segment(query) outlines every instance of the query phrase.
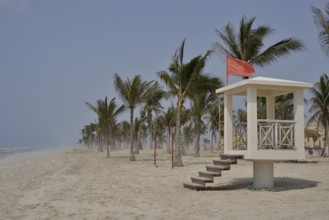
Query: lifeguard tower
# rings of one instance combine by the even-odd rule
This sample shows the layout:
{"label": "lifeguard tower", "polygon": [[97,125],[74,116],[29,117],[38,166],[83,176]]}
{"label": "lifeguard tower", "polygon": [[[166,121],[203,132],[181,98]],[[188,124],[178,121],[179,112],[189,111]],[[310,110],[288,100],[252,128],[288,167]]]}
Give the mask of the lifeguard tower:
{"label": "lifeguard tower", "polygon": [[[274,185],[274,171],[273,164],[275,161],[296,160],[305,159],[304,140],[304,90],[312,87],[312,84],[308,83],[270,78],[262,77],[257,77],[251,79],[243,80],[216,90],[216,93],[224,95],[224,155],[242,155],[245,160],[253,161],[253,184],[258,187],[265,188],[272,188]],[[247,114],[246,133],[244,134],[245,146],[241,148],[234,147],[233,143],[235,140],[233,133],[233,96],[246,96]],[[279,120],[275,118],[275,97],[289,93],[293,93],[294,120]],[[266,119],[258,119],[257,114],[257,97],[266,97]],[[196,184],[204,183],[205,188],[207,188],[205,184],[211,182],[200,176],[202,180],[192,181],[194,187],[187,187],[194,189],[203,189],[199,187]],[[222,168],[229,168],[223,165],[224,163],[214,161],[214,165],[222,165]],[[207,171],[215,171],[215,169],[207,169]]]}

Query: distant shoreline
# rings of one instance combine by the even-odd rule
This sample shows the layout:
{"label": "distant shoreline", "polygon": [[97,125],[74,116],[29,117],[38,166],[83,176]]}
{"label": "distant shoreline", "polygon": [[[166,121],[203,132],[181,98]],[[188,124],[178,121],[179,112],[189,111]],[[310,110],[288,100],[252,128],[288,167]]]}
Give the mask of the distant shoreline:
{"label": "distant shoreline", "polygon": [[0,146],[0,150],[3,149],[9,149],[7,150],[9,151],[0,153],[0,167],[5,165],[9,165],[18,164],[25,161],[34,159],[52,153],[63,150],[64,149],[69,149],[73,147],[67,147],[63,148],[63,147],[43,148],[17,148],[17,147],[10,151],[10,147],[2,148]]}
{"label": "distant shoreline", "polygon": [[15,155],[15,154],[20,153],[33,152],[42,150],[42,149],[35,147],[0,147],[0,159],[2,159]]}

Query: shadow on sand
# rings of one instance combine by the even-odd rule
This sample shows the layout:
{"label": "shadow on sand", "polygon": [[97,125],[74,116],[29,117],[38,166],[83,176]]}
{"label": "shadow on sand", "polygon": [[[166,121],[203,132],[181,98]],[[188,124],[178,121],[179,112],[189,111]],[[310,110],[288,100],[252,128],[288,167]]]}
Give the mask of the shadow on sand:
{"label": "shadow on sand", "polygon": [[[274,187],[270,189],[263,189],[267,191],[278,192],[293,190],[310,188],[315,187],[316,187],[320,182],[309,180],[301,179],[286,177],[278,177],[274,179]],[[251,178],[235,178],[230,184],[218,186],[213,186],[210,188],[204,189],[207,190],[232,190],[247,189],[251,186],[253,185],[253,179]]]}

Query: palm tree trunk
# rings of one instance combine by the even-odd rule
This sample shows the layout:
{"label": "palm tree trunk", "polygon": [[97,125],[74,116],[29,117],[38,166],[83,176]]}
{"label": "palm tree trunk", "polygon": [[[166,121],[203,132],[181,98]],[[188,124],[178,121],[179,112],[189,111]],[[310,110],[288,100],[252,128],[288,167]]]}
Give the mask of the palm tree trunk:
{"label": "palm tree trunk", "polygon": [[148,117],[149,131],[149,137],[150,135],[149,139],[150,143],[149,142],[150,146],[150,149],[153,149],[153,129],[152,122],[151,113],[149,112],[147,113]]}
{"label": "palm tree trunk", "polygon": [[98,138],[98,152],[101,152],[101,139],[99,135]]}
{"label": "palm tree trunk", "polygon": [[182,167],[183,165],[182,156],[181,139],[180,125],[181,117],[181,105],[179,102],[177,109],[176,118],[175,139],[174,160],[174,166],[178,167]]}
{"label": "palm tree trunk", "polygon": [[222,122],[221,117],[222,112],[221,105],[221,96],[219,96],[219,104],[218,109],[219,107],[218,114],[219,119],[218,122],[218,150],[221,151],[221,142],[222,138],[221,131],[221,124],[222,124],[221,120]]}
{"label": "palm tree trunk", "polygon": [[138,145],[138,152],[139,154],[139,150],[142,149],[143,149],[140,136],[139,134]]}
{"label": "palm tree trunk", "polygon": [[214,129],[212,129],[211,140],[211,153],[213,153],[213,145],[214,133]]}
{"label": "palm tree trunk", "polygon": [[167,135],[167,153],[171,153],[170,142],[171,130],[172,129],[168,128]]}
{"label": "palm tree trunk", "polygon": [[137,138],[135,146],[134,154],[139,154],[140,144],[140,131],[138,131],[136,137],[137,135]]}
{"label": "palm tree trunk", "polygon": [[[218,147],[219,151],[224,152],[224,144],[222,144],[222,143],[224,139],[224,133],[222,129],[219,133],[218,138]],[[222,128],[223,130],[223,127]]]}
{"label": "palm tree trunk", "polygon": [[195,145],[196,143],[195,150],[195,157],[200,157],[200,152],[199,154],[200,148],[200,132],[199,125],[196,125],[196,141]]}
{"label": "palm tree trunk", "polygon": [[153,133],[152,118],[152,111],[151,113],[148,109],[147,112],[147,122],[149,129],[149,133],[150,149],[153,149]]}
{"label": "palm tree trunk", "polygon": [[188,148],[188,145],[183,144],[185,145],[181,146],[181,149],[182,155],[186,155],[186,152]]}
{"label": "palm tree trunk", "polygon": [[102,137],[100,136],[98,141],[100,142],[98,142],[99,146],[98,144],[99,148],[98,147],[99,151],[99,152],[103,152],[103,148]]}
{"label": "palm tree trunk", "polygon": [[149,148],[152,149],[153,149],[153,137],[151,129],[148,130],[150,130],[149,139]]}
{"label": "palm tree trunk", "polygon": [[134,130],[133,121],[134,113],[134,109],[130,109],[130,161],[136,161],[136,159],[134,155],[133,148],[134,142],[133,138]]}
{"label": "palm tree trunk", "polygon": [[329,150],[329,124],[327,119],[324,120],[326,120],[325,129],[325,140],[324,149],[325,147],[324,152],[324,156],[328,156]]}
{"label": "palm tree trunk", "polygon": [[107,137],[107,144],[106,142],[107,150],[107,158],[111,157],[110,156],[110,148],[109,144],[110,140],[110,135],[108,132]]}
{"label": "palm tree trunk", "polygon": [[107,157],[108,159],[110,157],[110,153],[109,144],[107,140],[106,146],[107,148],[106,147],[107,151]]}
{"label": "palm tree trunk", "polygon": [[114,150],[115,148],[115,144],[113,138],[113,137],[110,133],[109,140],[110,152]]}

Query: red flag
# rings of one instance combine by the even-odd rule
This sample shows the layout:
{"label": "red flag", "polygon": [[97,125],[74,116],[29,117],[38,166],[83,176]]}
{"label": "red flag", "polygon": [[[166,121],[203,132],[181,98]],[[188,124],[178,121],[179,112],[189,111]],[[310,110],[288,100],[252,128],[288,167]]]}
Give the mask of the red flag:
{"label": "red flag", "polygon": [[248,63],[242,60],[235,59],[231,57],[227,57],[227,70],[226,74],[228,75],[243,76],[250,77],[248,76],[253,76],[255,71],[253,67]]}

